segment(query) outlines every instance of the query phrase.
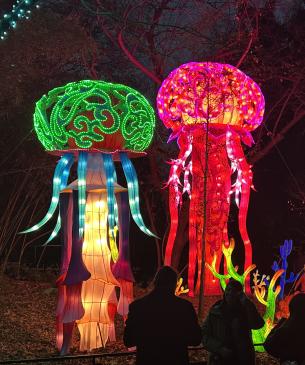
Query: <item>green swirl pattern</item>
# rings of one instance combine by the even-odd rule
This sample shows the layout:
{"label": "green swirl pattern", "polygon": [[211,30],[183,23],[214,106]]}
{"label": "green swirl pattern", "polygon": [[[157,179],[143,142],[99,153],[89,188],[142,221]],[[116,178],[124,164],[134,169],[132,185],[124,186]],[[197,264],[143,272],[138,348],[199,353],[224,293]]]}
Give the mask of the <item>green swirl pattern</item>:
{"label": "green swirl pattern", "polygon": [[155,117],[153,109],[145,97],[135,90],[124,85],[90,80],[85,80],[77,82],[73,82],[61,87],[55,88],[37,102],[34,114],[34,125],[38,138],[46,150],[50,151],[59,150],[69,150],[72,140],[79,149],[86,149],[95,148],[95,143],[104,141],[108,136],[118,132],[122,135],[124,142],[121,149],[136,151],[144,151],[150,144],[153,137],[155,125]]}

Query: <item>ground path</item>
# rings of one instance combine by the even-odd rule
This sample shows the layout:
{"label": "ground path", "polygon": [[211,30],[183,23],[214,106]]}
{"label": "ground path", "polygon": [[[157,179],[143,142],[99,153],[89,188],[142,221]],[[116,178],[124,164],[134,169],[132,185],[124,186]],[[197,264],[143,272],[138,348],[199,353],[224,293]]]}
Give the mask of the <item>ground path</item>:
{"label": "ground path", "polygon": [[[41,357],[53,356],[57,354],[55,343],[55,319],[56,297],[56,289],[51,278],[49,282],[18,280],[2,276],[0,282],[0,361],[11,359]],[[117,336],[117,342],[107,344],[106,348],[98,351],[100,352],[113,352],[126,351],[125,347],[122,343],[123,324],[122,320],[118,317],[116,322]],[[276,365],[279,364],[266,354],[257,354],[257,365]],[[102,363],[115,365],[124,364],[133,364],[135,360],[131,359],[114,358]],[[199,361],[206,357],[206,353],[202,350],[198,351],[190,351],[191,361]],[[79,339],[75,330],[71,352],[77,355]],[[207,298],[205,302],[205,310],[207,311],[217,298]],[[146,292],[141,289],[136,289],[136,293],[139,297]]]}

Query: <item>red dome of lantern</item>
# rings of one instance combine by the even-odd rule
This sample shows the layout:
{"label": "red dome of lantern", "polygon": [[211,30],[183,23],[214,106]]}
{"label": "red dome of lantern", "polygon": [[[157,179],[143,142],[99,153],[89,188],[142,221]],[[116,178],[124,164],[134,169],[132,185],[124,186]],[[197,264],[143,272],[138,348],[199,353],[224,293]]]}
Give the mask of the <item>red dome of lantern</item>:
{"label": "red dome of lantern", "polygon": [[171,128],[175,132],[186,126],[192,127],[198,125],[209,123],[219,127],[229,125],[235,129],[247,132],[251,131],[258,127],[262,121],[264,110],[264,97],[259,87],[252,79],[236,68],[228,64],[210,63],[212,62],[200,63],[192,62],[183,65],[171,72],[169,76],[165,79],[158,93],[157,100],[158,113],[161,119],[167,128]]}

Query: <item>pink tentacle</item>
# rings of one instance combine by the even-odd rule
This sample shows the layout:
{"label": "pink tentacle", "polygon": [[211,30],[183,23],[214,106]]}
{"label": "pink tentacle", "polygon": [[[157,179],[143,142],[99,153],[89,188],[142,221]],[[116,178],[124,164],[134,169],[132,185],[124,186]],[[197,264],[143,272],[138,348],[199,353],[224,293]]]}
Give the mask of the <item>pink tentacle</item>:
{"label": "pink tentacle", "polygon": [[176,195],[173,187],[169,187],[169,200],[170,222],[170,229],[167,242],[164,261],[165,265],[170,265],[171,263],[172,253],[176,236],[178,224],[178,207],[175,200]]}
{"label": "pink tentacle", "polygon": [[[170,222],[170,228],[166,246],[164,262],[165,265],[171,265],[172,253],[176,236],[179,219],[179,205],[177,201],[177,187],[170,183],[169,184],[169,200]],[[170,177],[175,173],[179,178],[182,171],[182,167],[180,165],[176,170],[175,165],[172,165],[170,171]],[[184,155],[184,148],[179,153],[178,160]]]}
{"label": "pink tentacle", "polygon": [[[236,193],[240,195],[238,199],[239,203],[239,214],[238,216],[240,233],[244,243],[245,254],[244,271],[252,264],[252,248],[250,240],[247,229],[247,223],[246,225],[247,216],[250,194],[250,189],[252,185],[252,175],[251,166],[247,162],[240,142],[240,138],[235,132],[231,139],[231,143],[232,153],[236,162],[236,167],[238,171],[238,175],[239,193],[237,190],[238,187],[235,187]],[[247,276],[245,284],[245,289],[248,294],[252,293],[251,292],[250,283],[250,278]]]}
{"label": "pink tentacle", "polygon": [[194,297],[194,281],[196,268],[198,249],[197,245],[198,243],[198,238],[203,237],[198,234],[198,220],[202,215],[200,211],[200,206],[202,203],[200,192],[200,187],[203,180],[199,178],[202,174],[201,166],[198,151],[194,149],[192,153],[192,166],[193,170],[192,181],[192,197],[190,202],[189,221],[189,251],[188,274],[188,280],[189,296]]}
{"label": "pink tentacle", "polygon": [[[246,183],[243,189],[241,195],[241,199],[239,213],[239,227],[242,239],[243,239],[245,252],[245,256],[244,271],[252,264],[252,246],[248,235],[246,221],[249,202],[250,194],[250,190],[251,184]],[[251,293],[250,282],[250,277],[248,276],[246,277],[245,286],[246,291],[249,295]]]}

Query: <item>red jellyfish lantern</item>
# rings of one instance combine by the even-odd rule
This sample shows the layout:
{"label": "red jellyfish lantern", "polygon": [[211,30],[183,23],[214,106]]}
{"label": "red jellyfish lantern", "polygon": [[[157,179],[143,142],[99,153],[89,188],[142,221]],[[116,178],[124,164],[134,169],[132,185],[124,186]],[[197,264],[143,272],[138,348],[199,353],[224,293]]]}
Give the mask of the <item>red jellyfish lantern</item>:
{"label": "red jellyfish lantern", "polygon": [[[168,183],[171,223],[165,254],[165,264],[172,264],[173,253],[179,217],[179,209],[183,203],[182,196],[186,191],[190,199],[189,218],[189,251],[188,282],[190,296],[194,295],[196,264],[198,268],[197,277],[201,277],[202,260],[210,264],[216,258],[216,267],[219,267],[222,253],[221,248],[222,242],[228,243],[227,224],[230,207],[230,195],[234,194],[236,203],[239,208],[239,230],[244,243],[245,253],[245,268],[252,264],[252,249],[246,226],[246,221],[252,178],[251,166],[247,163],[240,141],[249,146],[254,143],[250,132],[259,126],[262,121],[264,110],[264,97],[259,87],[252,79],[236,68],[228,64],[191,62],[183,65],[172,71],[162,84],[157,97],[158,113],[165,126],[173,131],[169,139],[177,138],[180,151],[178,158],[172,162]],[[204,274],[204,295],[214,295],[220,292],[219,285],[207,268]],[[203,252],[202,246],[204,219],[204,206],[206,202],[206,220],[205,247]],[[204,200],[204,171],[207,159],[208,164],[206,198]],[[208,148],[206,152],[205,144],[206,136],[208,140]],[[197,280],[196,288],[199,289],[201,280]],[[245,287],[250,290],[248,282]],[[231,179],[235,180],[232,186]],[[183,183],[181,177],[184,173]]]}

